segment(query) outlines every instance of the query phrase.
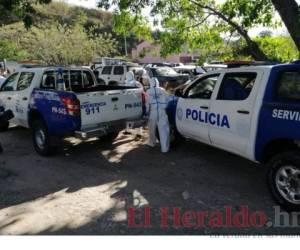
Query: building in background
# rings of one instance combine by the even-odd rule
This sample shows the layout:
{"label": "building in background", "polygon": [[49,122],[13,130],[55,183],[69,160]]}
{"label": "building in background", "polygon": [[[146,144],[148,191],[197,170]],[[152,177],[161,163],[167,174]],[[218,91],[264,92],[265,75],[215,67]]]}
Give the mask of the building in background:
{"label": "building in background", "polygon": [[143,41],[143,42],[139,44],[136,48],[132,50],[132,60],[137,62],[146,64],[151,63],[160,63],[164,62],[179,63],[194,63],[198,61],[200,57],[200,53],[183,53],[170,55],[165,58],[164,58],[160,56],[160,52],[161,48],[160,45],[154,45],[147,41]]}

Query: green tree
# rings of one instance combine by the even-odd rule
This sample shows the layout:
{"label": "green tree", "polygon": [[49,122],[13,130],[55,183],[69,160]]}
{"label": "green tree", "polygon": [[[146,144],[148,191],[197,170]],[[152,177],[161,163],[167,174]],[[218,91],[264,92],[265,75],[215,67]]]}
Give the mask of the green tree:
{"label": "green tree", "polygon": [[144,18],[140,15],[132,16],[130,12],[126,11],[122,11],[121,13],[115,13],[114,17],[113,21],[114,19],[113,31],[117,34],[123,37],[124,37],[124,43],[125,55],[127,55],[127,38],[131,36],[133,33],[138,39],[151,40],[152,40],[152,33],[151,29],[148,25],[145,18]]}
{"label": "green tree", "polygon": [[6,40],[0,40],[0,59],[3,58],[7,59],[8,60],[16,60],[16,61],[25,59],[28,55],[28,53],[26,50],[22,49],[20,50],[17,45],[14,41]]}
{"label": "green tree", "polygon": [[284,63],[293,61],[297,59],[298,57],[298,50],[295,44],[291,38],[292,37],[286,37],[282,36],[280,37],[263,37],[257,38],[255,39],[263,50],[266,53],[270,60],[282,62]]}
{"label": "green tree", "polygon": [[0,15],[2,19],[5,19],[9,17],[14,16],[18,17],[22,19],[24,23],[26,28],[28,28],[32,25],[33,17],[36,14],[33,4],[48,4],[52,1],[50,0],[0,0]]}
{"label": "green tree", "polygon": [[[265,60],[268,58],[256,42],[249,36],[248,31],[255,26],[260,24],[265,26],[276,25],[272,20],[274,13],[274,9],[272,3],[268,0],[227,0],[220,3],[219,1],[197,0],[159,0],[155,1],[149,0],[136,0],[132,1],[122,0],[100,0],[99,7],[106,7],[116,6],[118,12],[129,12],[135,15],[140,15],[145,7],[151,8],[151,12],[153,16],[161,16],[163,26],[168,34],[169,39],[164,38],[169,44],[173,42],[177,43],[171,48],[177,48],[184,45],[187,41],[191,41],[190,36],[201,35],[199,30],[203,30],[203,27],[218,33],[237,36],[243,38],[253,58],[257,60]],[[204,37],[204,39],[211,39],[210,35],[208,38]],[[210,43],[214,43],[213,39]]]}
{"label": "green tree", "polygon": [[[73,25],[63,25],[52,20],[45,22],[26,30],[24,24],[20,22],[0,27],[0,40],[9,41],[14,41],[10,43],[14,45],[16,51],[28,59],[37,59],[42,61],[47,64],[54,65],[54,64],[67,65],[74,64],[79,65],[88,64],[96,57],[113,55],[117,54],[117,42],[112,38],[110,34],[94,32],[97,28],[96,26],[92,26],[87,29],[83,25],[87,17],[81,12],[76,18],[78,21]],[[0,52],[2,49],[6,52],[9,48],[0,45]],[[26,50],[27,54],[21,53],[21,52]]]}
{"label": "green tree", "polygon": [[294,0],[271,0],[286,26],[292,38],[296,45],[299,52],[300,52],[300,28],[299,30],[300,24],[300,7],[298,3]]}

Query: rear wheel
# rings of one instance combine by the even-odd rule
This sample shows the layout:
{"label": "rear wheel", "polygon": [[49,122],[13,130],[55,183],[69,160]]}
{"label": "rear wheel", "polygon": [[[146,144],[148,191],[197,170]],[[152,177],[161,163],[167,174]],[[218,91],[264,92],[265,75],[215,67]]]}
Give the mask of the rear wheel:
{"label": "rear wheel", "polygon": [[54,148],[52,144],[51,146],[51,139],[48,133],[48,130],[46,124],[41,120],[37,120],[35,121],[34,121],[32,126],[33,132],[33,144],[35,149],[37,153],[43,156],[47,156],[51,155],[54,151]]}
{"label": "rear wheel", "polygon": [[268,164],[268,182],[270,190],[273,196],[278,203],[283,207],[288,210],[293,211],[300,211],[300,151],[291,151],[283,153],[279,154],[272,158]]}
{"label": "rear wheel", "polygon": [[4,132],[8,130],[9,126],[9,122],[7,122],[9,121],[5,122],[2,124],[0,124],[0,132]]}

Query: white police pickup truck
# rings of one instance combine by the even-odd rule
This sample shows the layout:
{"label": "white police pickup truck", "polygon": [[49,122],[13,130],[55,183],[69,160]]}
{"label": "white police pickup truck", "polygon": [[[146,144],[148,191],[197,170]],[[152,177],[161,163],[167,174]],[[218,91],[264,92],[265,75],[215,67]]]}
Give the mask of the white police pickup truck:
{"label": "white police pickup truck", "polygon": [[[33,131],[33,141],[35,149],[40,155],[50,155],[53,151],[53,138],[59,138],[71,135],[85,139],[91,136],[103,136],[112,141],[129,122],[132,127],[139,126],[143,123],[142,119],[144,110],[143,100],[145,100],[143,90],[131,87],[97,85],[94,74],[89,70],[85,68],[45,68],[37,67],[35,68],[23,68],[19,71],[14,73],[5,81],[0,89],[0,98],[4,104],[6,109],[12,110],[14,118],[11,122],[22,127],[31,128]],[[6,130],[10,124],[7,123],[1,130]]]}
{"label": "white police pickup truck", "polygon": [[173,127],[176,138],[184,137],[193,139],[239,155],[255,162],[264,163],[268,166],[268,182],[271,192],[278,203],[290,210],[300,210],[300,153],[299,149],[300,143],[300,63],[291,64],[267,66],[254,66],[226,69],[205,74],[186,87],[181,94],[174,98],[169,104],[167,109],[170,121]]}

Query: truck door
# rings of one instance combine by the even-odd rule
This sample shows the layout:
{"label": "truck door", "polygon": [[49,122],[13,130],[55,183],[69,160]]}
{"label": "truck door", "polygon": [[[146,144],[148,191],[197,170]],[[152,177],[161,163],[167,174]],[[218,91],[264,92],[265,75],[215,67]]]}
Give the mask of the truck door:
{"label": "truck door", "polygon": [[257,92],[263,73],[260,71],[246,71],[242,72],[234,72],[226,73],[221,81],[218,93],[216,93],[216,100],[212,100],[211,110],[217,117],[218,122],[215,124],[210,124],[209,135],[212,142],[215,146],[222,148],[237,154],[244,155],[246,151],[246,147],[249,140],[251,127],[254,103],[256,99]]}
{"label": "truck door", "polygon": [[219,78],[219,74],[212,74],[199,79],[190,86],[185,92],[184,97],[179,99],[177,106],[176,117],[176,126],[179,132],[183,135],[187,137],[195,139],[203,142],[210,143],[208,134],[209,132],[208,113],[210,112],[211,98],[214,88]]}
{"label": "truck door", "polygon": [[28,125],[28,112],[30,99],[32,91],[31,85],[35,76],[35,73],[31,72],[22,72],[19,77],[17,84],[16,89],[14,96],[15,108],[15,118],[17,121],[17,123],[23,126],[27,127]]}
{"label": "truck door", "polygon": [[[5,109],[7,110],[11,110],[14,114],[15,116],[15,100],[14,96],[16,88],[17,81],[18,79],[19,73],[15,73],[6,79],[1,88],[0,97],[5,105]],[[16,119],[11,119],[12,124],[15,120]]]}

